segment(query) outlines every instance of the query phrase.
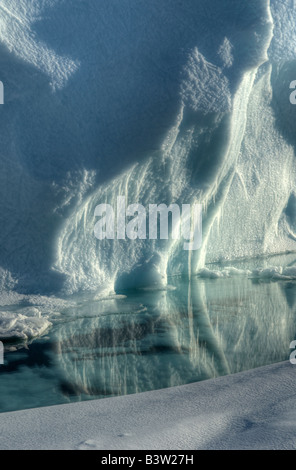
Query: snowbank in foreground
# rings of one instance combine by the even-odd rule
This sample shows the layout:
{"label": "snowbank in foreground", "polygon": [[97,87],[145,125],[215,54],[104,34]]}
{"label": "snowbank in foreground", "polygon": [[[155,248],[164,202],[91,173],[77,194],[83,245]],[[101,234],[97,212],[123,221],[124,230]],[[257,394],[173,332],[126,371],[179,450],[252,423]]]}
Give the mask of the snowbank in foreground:
{"label": "snowbank in foreground", "polygon": [[296,415],[296,399],[294,395],[295,388],[296,368],[289,363],[285,362],[237,374],[174,388],[121,397],[7,413],[1,414],[0,429],[1,436],[0,449],[133,449],[178,449],[182,450],[205,449],[295,449]]}

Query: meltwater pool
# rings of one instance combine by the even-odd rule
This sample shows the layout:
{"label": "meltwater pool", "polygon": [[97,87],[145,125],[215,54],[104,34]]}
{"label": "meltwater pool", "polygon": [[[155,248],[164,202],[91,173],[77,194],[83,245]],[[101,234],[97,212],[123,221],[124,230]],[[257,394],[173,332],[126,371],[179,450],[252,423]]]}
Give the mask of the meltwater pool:
{"label": "meltwater pool", "polygon": [[[94,295],[86,295],[65,299],[59,314],[53,316],[52,325],[42,336],[28,343],[5,343],[4,365],[0,365],[0,412],[9,411],[136,393],[180,385],[238,372],[289,359],[290,351],[289,347],[296,334],[296,280],[265,280],[251,279],[247,276],[215,279],[203,279],[196,277],[190,280],[176,277],[169,280],[170,286],[167,290],[152,290],[132,291],[108,298],[96,300]],[[21,307],[11,305],[10,312]]]}

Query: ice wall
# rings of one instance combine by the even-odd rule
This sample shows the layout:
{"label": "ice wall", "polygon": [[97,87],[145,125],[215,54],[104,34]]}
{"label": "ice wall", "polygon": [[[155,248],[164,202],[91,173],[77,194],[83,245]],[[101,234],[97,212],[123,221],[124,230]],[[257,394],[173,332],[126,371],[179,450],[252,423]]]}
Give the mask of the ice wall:
{"label": "ice wall", "polygon": [[[13,288],[27,292],[73,292],[86,289],[109,291],[166,283],[168,275],[179,273],[192,274],[209,262],[229,260],[294,249],[294,150],[292,117],[294,112],[289,103],[289,90],[285,88],[294,72],[293,49],[286,58],[280,52],[286,37],[295,29],[292,1],[236,0],[169,0],[165,2],[137,0],[2,0],[0,8],[1,79],[5,87],[5,104],[0,109],[1,136],[0,149],[1,180],[0,191],[0,259],[2,288]],[[204,209],[203,247],[197,252],[183,251],[183,241],[97,241],[93,235],[95,206],[103,202],[114,205],[118,195],[126,196],[127,203],[157,204],[202,202]],[[283,14],[290,20],[283,23]]]}

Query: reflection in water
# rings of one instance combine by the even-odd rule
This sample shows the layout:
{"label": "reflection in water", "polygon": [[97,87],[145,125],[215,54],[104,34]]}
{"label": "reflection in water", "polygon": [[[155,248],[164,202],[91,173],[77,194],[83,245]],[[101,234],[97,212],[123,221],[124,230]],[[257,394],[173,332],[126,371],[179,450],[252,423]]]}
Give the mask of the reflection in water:
{"label": "reflection in water", "polygon": [[46,337],[35,340],[25,348],[5,351],[5,365],[0,367],[0,411],[8,411],[137,392],[174,386],[249,369],[289,359],[290,353],[290,342],[296,338],[296,281],[259,282],[243,277],[208,279],[193,278],[191,282],[177,278],[171,279],[175,290],[157,291],[128,292],[126,298],[119,297],[96,301],[88,296],[76,296],[62,308],[60,316],[56,316]]}
{"label": "reflection in water", "polygon": [[66,314],[65,321],[54,328],[54,362],[59,374],[63,377],[63,391],[68,394],[98,396],[119,395],[174,386],[236,372],[288,359],[290,342],[295,338],[296,322],[294,305],[296,297],[296,284],[292,282],[255,282],[245,277],[231,279],[203,280],[196,278],[189,281],[174,279],[175,290],[129,293],[126,299],[111,300],[103,302],[83,302]]}

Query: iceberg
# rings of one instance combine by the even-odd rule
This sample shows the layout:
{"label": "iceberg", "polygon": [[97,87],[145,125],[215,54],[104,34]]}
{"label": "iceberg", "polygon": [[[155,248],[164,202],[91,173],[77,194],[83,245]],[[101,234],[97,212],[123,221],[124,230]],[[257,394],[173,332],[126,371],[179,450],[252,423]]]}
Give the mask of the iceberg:
{"label": "iceberg", "polygon": [[[296,76],[295,51],[291,45],[296,29],[292,1],[189,0],[185,3],[171,0],[162,5],[156,0],[117,0],[56,1],[3,0],[0,9],[1,80],[5,90],[5,102],[0,109],[1,141],[0,145],[1,183],[0,283],[2,291],[13,289],[22,294],[70,294],[86,290],[118,293],[127,288],[167,285],[169,276],[179,274],[194,275],[212,263],[227,262],[228,266],[237,260],[295,251],[296,236],[295,203],[294,125],[296,109],[289,101],[289,84]],[[201,249],[184,253],[181,240],[97,240],[94,235],[95,207],[103,202],[114,206],[118,196],[125,196],[127,204],[203,204],[203,243]]]}
{"label": "iceberg", "polygon": [[[295,148],[296,21],[295,0],[45,0],[1,0],[0,11],[0,333],[8,359],[2,371],[0,410],[7,411],[98,397],[143,392],[236,373],[287,359],[295,327],[296,231]],[[157,226],[150,238],[144,220],[152,207],[202,208],[202,243],[199,249],[184,250],[184,236],[158,237]],[[136,217],[130,226],[131,236],[126,238],[127,216],[118,235],[105,233],[100,208],[107,207],[118,228],[122,221],[118,214],[121,202],[125,208],[142,207],[142,237],[135,235]],[[172,235],[182,224],[166,215]],[[20,396],[16,383],[29,383],[26,396]],[[27,351],[22,347],[42,335]],[[188,209],[187,220],[194,220],[194,212]]]}

